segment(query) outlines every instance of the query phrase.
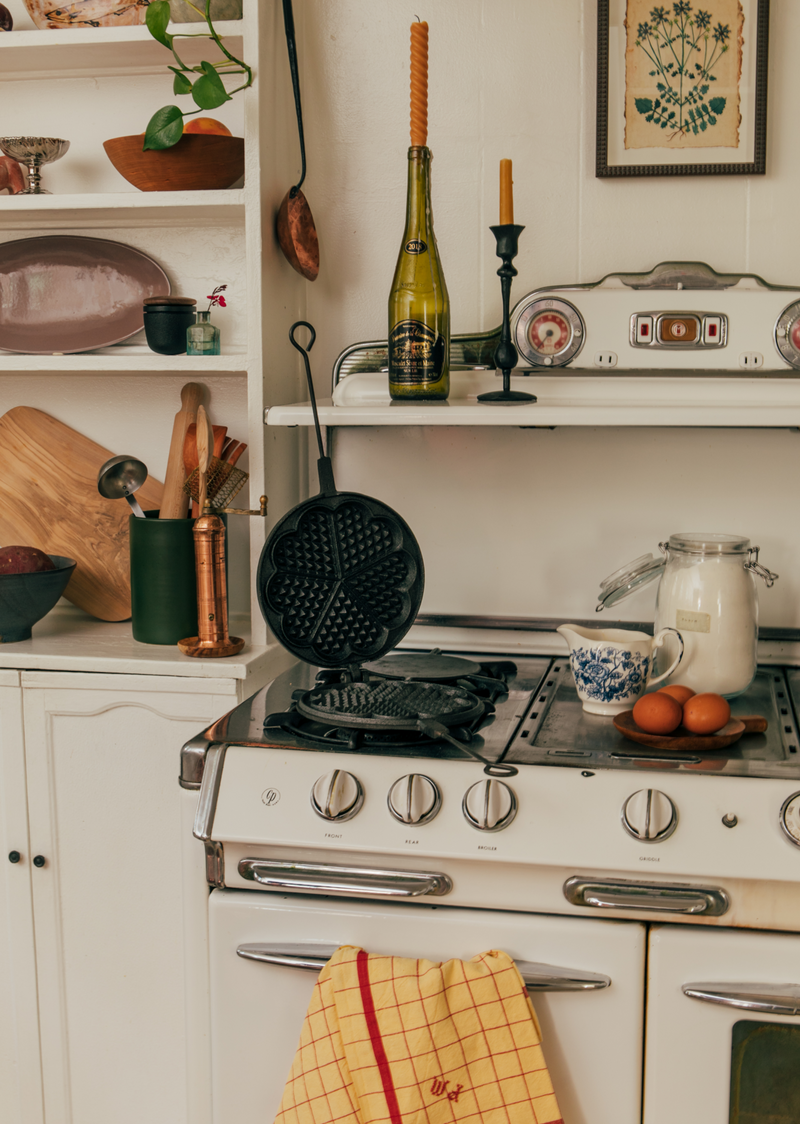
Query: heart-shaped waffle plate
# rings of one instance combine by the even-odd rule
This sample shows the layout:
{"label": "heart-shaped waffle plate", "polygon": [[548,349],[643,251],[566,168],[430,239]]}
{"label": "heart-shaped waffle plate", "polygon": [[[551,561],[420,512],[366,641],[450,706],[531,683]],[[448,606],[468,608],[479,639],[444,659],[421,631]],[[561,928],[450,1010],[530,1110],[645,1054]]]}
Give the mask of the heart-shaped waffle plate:
{"label": "heart-shaped waffle plate", "polygon": [[424,567],[418,544],[406,522],[386,504],[358,493],[336,493],[311,498],[288,513],[274,528],[262,552],[257,575],[258,601],[267,623],[281,643],[302,660],[325,667],[343,667],[377,659],[397,645],[413,623],[420,606],[424,585]]}

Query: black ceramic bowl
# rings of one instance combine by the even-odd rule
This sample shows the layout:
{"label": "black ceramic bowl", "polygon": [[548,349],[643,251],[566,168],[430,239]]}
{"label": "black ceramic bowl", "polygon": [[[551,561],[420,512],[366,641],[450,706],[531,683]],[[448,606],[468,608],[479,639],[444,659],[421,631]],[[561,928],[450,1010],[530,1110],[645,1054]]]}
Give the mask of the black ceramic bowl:
{"label": "black ceramic bowl", "polygon": [[175,298],[166,296],[146,298],[143,304],[143,318],[146,340],[150,349],[160,354],[171,355],[184,354],[187,348],[186,333],[187,328],[196,322],[195,310],[196,302],[193,298]]}
{"label": "black ceramic bowl", "polygon": [[55,570],[46,570],[32,573],[12,574],[0,574],[0,643],[7,643],[30,639],[32,626],[40,620],[53,608],[64,591],[76,565],[75,560],[63,556],[49,555],[55,566]]}

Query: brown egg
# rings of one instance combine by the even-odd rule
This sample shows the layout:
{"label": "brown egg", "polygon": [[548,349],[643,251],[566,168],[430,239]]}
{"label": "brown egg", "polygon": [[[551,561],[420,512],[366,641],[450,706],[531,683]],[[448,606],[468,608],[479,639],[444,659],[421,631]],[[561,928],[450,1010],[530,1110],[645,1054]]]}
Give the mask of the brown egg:
{"label": "brown egg", "polygon": [[730,705],[723,697],[715,693],[705,693],[695,695],[683,706],[683,726],[692,733],[699,735],[708,735],[716,732],[726,725],[730,717]]}
{"label": "brown egg", "polygon": [[637,700],[633,708],[633,720],[644,732],[660,735],[670,734],[681,724],[682,712],[680,703],[667,693],[658,691],[653,693],[646,694]]}
{"label": "brown egg", "polygon": [[695,692],[690,688],[684,685],[678,684],[672,684],[659,689],[660,692],[668,694],[675,698],[682,707],[687,701],[695,695]]}

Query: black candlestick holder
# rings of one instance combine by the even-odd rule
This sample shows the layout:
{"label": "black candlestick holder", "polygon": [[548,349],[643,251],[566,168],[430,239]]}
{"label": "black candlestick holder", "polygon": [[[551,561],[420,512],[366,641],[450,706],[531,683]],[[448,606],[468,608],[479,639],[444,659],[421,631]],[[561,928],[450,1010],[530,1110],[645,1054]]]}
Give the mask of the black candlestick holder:
{"label": "black candlestick holder", "polygon": [[502,372],[503,382],[503,389],[479,395],[478,401],[493,404],[510,404],[522,402],[537,402],[536,395],[510,390],[510,375],[517,362],[518,354],[511,337],[510,326],[510,295],[512,278],[518,274],[512,263],[518,252],[518,238],[524,227],[512,224],[503,224],[490,227],[497,243],[496,253],[502,260],[502,264],[497,273],[501,280],[501,287],[503,307],[503,316],[500,341],[494,353],[495,368]]}

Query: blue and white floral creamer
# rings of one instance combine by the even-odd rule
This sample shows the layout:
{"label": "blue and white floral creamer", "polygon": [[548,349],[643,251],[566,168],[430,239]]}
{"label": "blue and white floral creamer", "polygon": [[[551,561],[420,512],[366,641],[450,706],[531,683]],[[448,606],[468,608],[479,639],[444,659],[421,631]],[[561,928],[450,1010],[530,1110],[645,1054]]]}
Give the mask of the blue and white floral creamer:
{"label": "blue and white floral creamer", "polygon": [[[566,640],[570,648],[571,667],[578,695],[585,710],[591,713],[612,715],[631,709],[646,687],[666,679],[676,670],[683,656],[684,644],[681,634],[674,628],[663,628],[653,637],[638,631],[618,629],[588,629],[572,624],[559,626],[557,630]],[[679,644],[678,654],[668,669],[658,676],[651,676],[654,650],[663,644],[667,634],[675,634]]]}

